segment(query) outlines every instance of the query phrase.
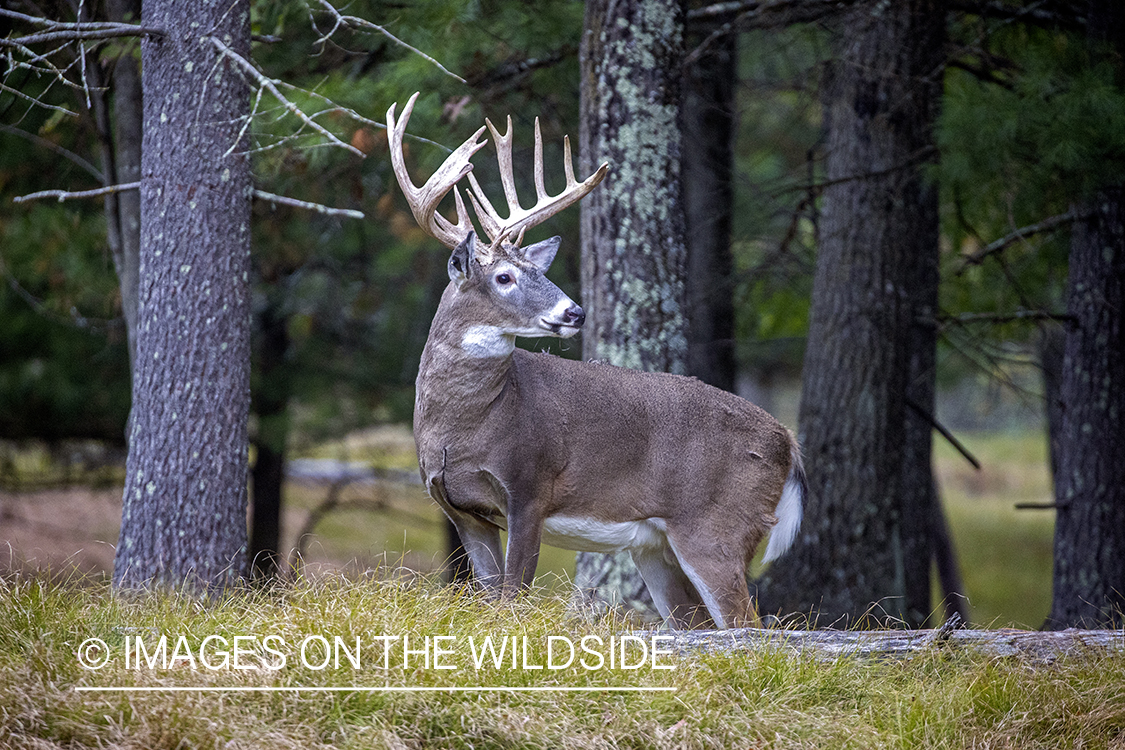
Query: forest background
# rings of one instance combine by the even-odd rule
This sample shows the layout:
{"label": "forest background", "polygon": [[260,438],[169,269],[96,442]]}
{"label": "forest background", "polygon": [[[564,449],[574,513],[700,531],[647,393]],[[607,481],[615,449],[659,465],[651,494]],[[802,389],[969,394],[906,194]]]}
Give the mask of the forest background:
{"label": "forest background", "polygon": [[[365,427],[409,421],[416,364],[445,277],[445,254],[417,229],[392,178],[380,116],[391,103],[423,91],[410,129],[432,141],[409,144],[417,174],[427,174],[487,116],[496,121],[513,114],[520,162],[529,162],[531,122],[540,117],[552,164],[564,133],[579,133],[579,43],[587,8],[577,2],[515,3],[352,4],[347,13],[376,21],[461,76],[462,82],[379,32],[326,36],[334,17],[317,3],[260,2],[251,5],[254,62],[267,78],[288,83],[287,97],[354,150],[325,147],[325,138],[265,95],[251,124],[253,186],[262,193],[364,212],[366,219],[314,212],[262,197],[253,202],[252,281],[254,505],[269,493],[279,501],[286,460]],[[1088,221],[1095,198],[1120,182],[1125,154],[1125,108],[1120,51],[1099,41],[1095,3],[937,3],[943,22],[940,58],[927,80],[941,88],[930,147],[888,170],[915,170],[938,197],[940,297],[928,325],[937,333],[936,375],[939,391],[962,396],[939,399],[934,421],[947,430],[1008,427],[1045,430],[1052,390],[1065,374],[1060,342],[1074,316],[1066,290],[1074,227]],[[71,56],[64,85],[49,72],[9,57],[0,97],[0,322],[0,429],[11,483],[19,482],[19,457],[31,444],[123,446],[130,403],[130,356],[106,202],[95,200],[13,202],[12,198],[50,189],[76,191],[129,181],[107,179],[107,163],[123,145],[112,74],[137,53],[136,41],[110,38]],[[841,40],[852,4],[875,15],[878,4],[806,2],[693,6],[685,16],[684,72],[718,58],[729,67],[702,77],[730,84],[729,90],[704,94],[725,101],[731,204],[715,215],[715,205],[688,206],[690,227],[729,222],[728,270],[687,292],[688,317],[729,298],[730,332],[693,346],[729,351],[724,372],[704,376],[745,392],[802,431],[795,399],[806,356],[826,188],[863,180],[828,177],[829,129],[824,115],[840,92],[827,77],[849,53]],[[561,214],[543,232],[565,237],[556,278],[575,299],[581,295],[578,215]],[[30,15],[59,19],[103,9],[62,3],[22,7]],[[693,134],[685,118],[684,160],[706,161],[686,145],[724,131],[711,125]],[[1121,357],[1121,327],[1104,330],[1103,350]],[[477,159],[487,190],[497,182],[487,159]],[[1120,431],[1097,438],[1120,450]],[[253,551],[277,549],[258,537]],[[1119,243],[1106,262],[1121,264]],[[1017,404],[1012,410],[988,409],[997,402]]]}

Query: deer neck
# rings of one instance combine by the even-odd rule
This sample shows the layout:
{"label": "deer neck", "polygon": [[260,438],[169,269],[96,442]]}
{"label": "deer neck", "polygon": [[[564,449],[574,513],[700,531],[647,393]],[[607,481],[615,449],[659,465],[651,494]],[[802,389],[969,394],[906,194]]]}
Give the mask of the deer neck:
{"label": "deer neck", "polygon": [[466,322],[471,316],[460,315],[443,301],[435,317],[421,359],[416,385],[416,426],[423,413],[433,426],[443,430],[461,431],[467,426],[478,425],[502,393],[508,381],[515,347],[514,336],[504,334],[494,327]]}

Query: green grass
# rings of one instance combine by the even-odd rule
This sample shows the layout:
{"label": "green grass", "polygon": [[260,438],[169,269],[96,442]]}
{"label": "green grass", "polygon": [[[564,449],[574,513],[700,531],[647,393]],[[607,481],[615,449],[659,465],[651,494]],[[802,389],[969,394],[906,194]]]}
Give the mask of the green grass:
{"label": "green grass", "polygon": [[963,437],[967,447],[981,460],[982,469],[977,471],[943,441],[935,441],[935,468],[970,604],[973,623],[988,627],[1012,626],[1038,628],[1050,611],[1054,512],[1047,510],[1015,510],[1016,503],[1046,503],[1052,500],[1045,435],[1037,432],[971,434]]}
{"label": "green grass", "polygon": [[[964,653],[933,652],[906,660],[837,659],[827,662],[775,650],[660,658],[675,669],[582,669],[473,668],[466,642],[486,635],[528,637],[530,664],[543,664],[547,636],[608,638],[621,632],[622,622],[583,617],[563,598],[539,591],[514,604],[499,605],[435,586],[427,580],[399,581],[329,577],[262,591],[233,592],[212,601],[181,594],[116,597],[98,583],[49,583],[36,577],[0,578],[0,746],[16,748],[89,747],[146,748],[750,748],[1058,748],[1120,748],[1125,735],[1125,656],[1066,659],[1049,667]],[[290,655],[284,668],[211,669],[183,661],[168,668],[125,668],[124,647],[139,637],[152,646],[160,636],[183,637],[188,650],[199,651],[208,637],[278,637],[272,645]],[[451,671],[412,663],[403,669],[397,654],[385,670],[380,656],[321,670],[300,662],[296,646],[308,636],[336,637],[369,645],[377,635],[449,637]],[[353,687],[357,686],[432,687],[436,692],[171,692],[173,687]],[[97,672],[81,668],[75,655],[80,644],[94,636],[106,642],[111,660]],[[599,687],[593,692],[453,692],[446,687]],[[76,687],[160,687],[154,692],[80,692]],[[604,688],[672,688],[671,692],[608,692]]]}

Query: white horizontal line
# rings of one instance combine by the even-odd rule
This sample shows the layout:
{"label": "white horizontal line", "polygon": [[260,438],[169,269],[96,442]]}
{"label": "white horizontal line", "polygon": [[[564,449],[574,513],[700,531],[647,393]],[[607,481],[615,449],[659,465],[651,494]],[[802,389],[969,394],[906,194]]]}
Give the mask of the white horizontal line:
{"label": "white horizontal line", "polygon": [[645,687],[583,686],[537,687],[501,686],[497,687],[421,686],[355,686],[349,687],[327,686],[107,686],[74,686],[76,692],[194,692],[198,693],[215,692],[484,692],[670,692],[677,689],[673,687]]}

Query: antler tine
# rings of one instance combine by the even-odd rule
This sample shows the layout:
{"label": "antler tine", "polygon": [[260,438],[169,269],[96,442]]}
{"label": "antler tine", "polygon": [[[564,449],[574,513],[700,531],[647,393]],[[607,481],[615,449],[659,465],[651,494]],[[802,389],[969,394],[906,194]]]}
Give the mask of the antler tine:
{"label": "antler tine", "polygon": [[[478,141],[486,128],[482,127],[448,156],[443,164],[430,177],[421,188],[415,186],[406,168],[403,150],[403,141],[407,125],[419,93],[414,93],[403,109],[401,119],[396,122],[395,111],[397,104],[392,104],[387,113],[387,126],[393,170],[419,227],[451,249],[457,246],[473,228],[460,193],[453,186],[474,168],[469,159],[488,141]],[[437,206],[450,190],[454,190],[457,218],[456,223],[449,221],[437,211]]]}
{"label": "antler tine", "polygon": [[[544,183],[543,148],[539,117],[537,116],[535,120],[534,178],[537,200],[537,204],[542,202],[548,199]],[[564,135],[565,142],[567,143],[567,152],[569,155],[569,142]]]}
{"label": "antler tine", "polygon": [[497,158],[502,183],[509,210],[509,217],[514,212],[521,209],[515,187],[512,154],[513,127],[511,116],[508,114],[505,133],[502,137],[490,120],[486,118],[485,122],[495,141],[497,152]]}
{"label": "antler tine", "polygon": [[474,173],[470,172],[468,176],[471,188],[468,194],[478,220],[490,241],[495,241],[503,232],[503,222],[477,182]]}
{"label": "antler tine", "polygon": [[508,209],[508,217],[502,220],[472,174],[468,174],[471,187],[469,195],[478,220],[494,246],[506,238],[515,237],[518,247],[526,230],[548,219],[581,199],[605,178],[609,164],[604,162],[593,175],[581,182],[575,180],[568,136],[564,138],[564,170],[566,185],[561,193],[553,197],[547,194],[544,183],[544,166],[542,137],[538,117],[535,122],[534,178],[537,203],[530,209],[521,208],[515,188],[512,160],[512,121],[509,115],[507,122],[507,132],[502,136],[487,118],[486,123],[496,143],[498,164]]}

